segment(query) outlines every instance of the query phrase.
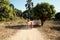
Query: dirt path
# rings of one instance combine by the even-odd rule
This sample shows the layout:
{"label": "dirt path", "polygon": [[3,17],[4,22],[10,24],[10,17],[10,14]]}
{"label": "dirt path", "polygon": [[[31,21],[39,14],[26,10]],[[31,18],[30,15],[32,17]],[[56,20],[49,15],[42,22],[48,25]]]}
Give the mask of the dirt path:
{"label": "dirt path", "polygon": [[43,33],[40,33],[36,28],[32,28],[32,29],[20,30],[13,36],[10,36],[12,37],[8,40],[49,40],[47,39],[46,38]]}

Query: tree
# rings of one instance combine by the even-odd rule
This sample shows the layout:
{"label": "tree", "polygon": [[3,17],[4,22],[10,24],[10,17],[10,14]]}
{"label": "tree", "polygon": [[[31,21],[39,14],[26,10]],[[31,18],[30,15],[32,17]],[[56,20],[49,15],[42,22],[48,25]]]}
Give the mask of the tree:
{"label": "tree", "polygon": [[9,0],[0,0],[0,20],[3,21],[1,20],[6,20],[12,17],[13,17],[13,10],[11,6],[10,8],[10,4]]}
{"label": "tree", "polygon": [[10,8],[11,12],[12,13],[9,13],[13,15],[9,18],[11,19],[15,16],[14,13],[14,5],[10,3],[10,5],[9,5],[11,9]]}
{"label": "tree", "polygon": [[17,9],[16,7],[14,10],[14,15],[18,17],[22,17],[22,11]]}
{"label": "tree", "polygon": [[0,3],[3,3],[8,5],[10,3],[9,0],[0,0]]}
{"label": "tree", "polygon": [[[31,21],[31,12],[33,5],[33,4],[32,0],[27,0],[27,4],[25,4],[25,6],[27,10],[28,15],[28,19],[30,19]],[[28,21],[29,21],[30,20],[28,20]]]}
{"label": "tree", "polygon": [[33,8],[34,16],[35,19],[40,19],[41,21],[41,23],[42,27],[45,21],[46,20],[51,18],[55,13],[55,11],[54,6],[49,4],[50,3],[45,2],[44,3],[38,4]]}
{"label": "tree", "polygon": [[56,20],[60,20],[60,12],[59,12],[55,14],[55,18]]}
{"label": "tree", "polygon": [[[22,13],[23,15],[24,20],[25,19],[29,19],[29,17],[28,10],[26,10]],[[31,10],[30,13],[31,13],[30,16],[30,20],[33,20],[34,19],[33,14],[33,10]]]}
{"label": "tree", "polygon": [[25,19],[29,19],[28,10],[26,10],[22,13],[23,15],[24,20]]}
{"label": "tree", "polygon": [[6,13],[6,3],[5,5],[4,0],[0,0],[0,20],[3,20],[3,17],[7,17],[4,15],[8,15]]}
{"label": "tree", "polygon": [[16,18],[14,17],[21,16],[22,11],[15,8],[14,9],[14,5],[9,2],[9,0],[0,0],[0,21],[1,21],[5,20],[3,21],[12,20]]}

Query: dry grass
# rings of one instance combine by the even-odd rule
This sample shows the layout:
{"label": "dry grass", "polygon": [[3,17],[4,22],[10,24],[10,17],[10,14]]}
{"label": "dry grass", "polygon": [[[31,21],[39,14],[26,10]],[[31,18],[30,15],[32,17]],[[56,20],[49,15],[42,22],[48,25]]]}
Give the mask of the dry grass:
{"label": "dry grass", "polygon": [[[57,24],[58,22],[57,21],[47,21],[45,22],[43,27],[38,28],[38,29],[40,32],[43,32],[46,35],[47,38],[49,38],[50,40],[60,40],[60,29],[59,28],[60,28],[60,23],[59,24]],[[14,35],[17,32],[17,29],[9,29],[9,28],[5,28],[5,26],[19,25],[19,24],[25,23],[26,24],[27,20],[24,19],[22,19],[23,20],[20,19],[16,21],[10,21],[10,22],[0,22],[0,40],[9,40],[7,38],[9,38],[11,35]],[[54,27],[56,27],[55,29]],[[58,29],[59,29],[59,30]]]}
{"label": "dry grass", "polygon": [[26,20],[24,19],[20,19],[18,20],[7,22],[0,22],[0,40],[8,40],[9,37],[15,34],[18,30],[16,29],[12,29],[4,27],[7,26],[18,25],[24,22],[26,22]]}
{"label": "dry grass", "polygon": [[48,38],[51,40],[60,40],[60,24],[56,24],[56,21],[46,21],[43,27],[38,28],[39,31],[43,32],[46,36]]}
{"label": "dry grass", "polygon": [[2,27],[0,27],[0,40],[5,40],[11,36],[12,35],[13,35],[18,31],[15,29],[9,29]]}

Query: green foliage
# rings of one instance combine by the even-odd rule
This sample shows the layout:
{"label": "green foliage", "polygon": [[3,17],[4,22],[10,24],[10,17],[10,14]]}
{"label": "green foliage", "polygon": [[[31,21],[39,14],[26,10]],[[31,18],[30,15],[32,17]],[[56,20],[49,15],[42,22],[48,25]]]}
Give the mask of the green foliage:
{"label": "green foliage", "polygon": [[0,4],[0,21],[4,19],[4,18],[8,18],[7,17],[8,13],[7,15],[8,11],[7,9],[8,9],[6,4],[0,0],[1,1]]}
{"label": "green foliage", "polygon": [[[49,19],[54,16],[55,12],[55,8],[54,10],[55,7],[54,6],[49,4],[50,3],[45,2],[44,3],[38,4],[33,8],[32,7],[31,14],[31,19],[40,19],[42,23],[43,26],[43,24],[45,21],[45,20]],[[29,14],[28,15],[28,10],[27,10],[23,12],[23,16],[24,18],[28,18]]]}
{"label": "green foliage", "polygon": [[26,18],[24,19],[28,18],[28,10],[27,10],[23,12],[23,18]]}
{"label": "green foliage", "polygon": [[17,9],[16,7],[14,10],[14,15],[18,17],[22,17],[22,11]]}
{"label": "green foliage", "polygon": [[0,0],[0,21],[3,21],[10,20],[14,19],[16,15],[14,15],[19,13],[17,13],[18,12],[19,12],[21,12],[17,9],[17,12],[16,11],[15,13],[15,10],[14,5],[9,2],[9,0]]}
{"label": "green foliage", "polygon": [[10,3],[9,0],[0,0],[0,3],[9,4]]}
{"label": "green foliage", "polygon": [[59,12],[55,14],[55,18],[56,20],[60,20],[60,12]]}
{"label": "green foliage", "polygon": [[50,3],[40,3],[42,4],[37,4],[35,8],[32,10],[34,10],[34,14],[38,17],[39,15],[39,18],[43,20],[45,17],[45,19],[49,18],[53,17],[52,16],[55,12],[54,6],[49,4]]}
{"label": "green foliage", "polygon": [[33,8],[35,18],[37,19],[41,19],[42,24],[43,26],[43,22],[46,20],[51,18],[55,13],[55,11],[54,6],[49,4],[50,3],[45,2],[43,3],[35,5],[37,6]]}

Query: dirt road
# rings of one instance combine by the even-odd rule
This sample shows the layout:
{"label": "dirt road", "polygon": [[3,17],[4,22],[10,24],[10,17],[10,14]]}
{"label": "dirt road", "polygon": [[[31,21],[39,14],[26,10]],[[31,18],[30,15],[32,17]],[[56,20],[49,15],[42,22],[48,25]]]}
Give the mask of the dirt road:
{"label": "dirt road", "polygon": [[14,36],[10,36],[12,37],[8,40],[48,40],[45,35],[41,32],[40,32],[35,28],[31,28],[33,29],[29,29],[19,30]]}

